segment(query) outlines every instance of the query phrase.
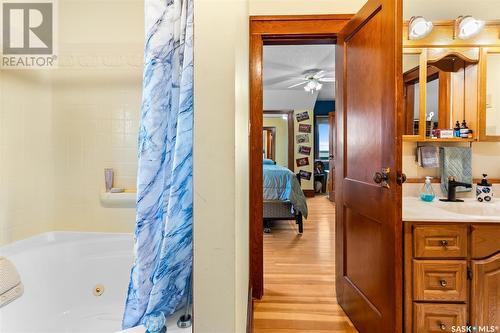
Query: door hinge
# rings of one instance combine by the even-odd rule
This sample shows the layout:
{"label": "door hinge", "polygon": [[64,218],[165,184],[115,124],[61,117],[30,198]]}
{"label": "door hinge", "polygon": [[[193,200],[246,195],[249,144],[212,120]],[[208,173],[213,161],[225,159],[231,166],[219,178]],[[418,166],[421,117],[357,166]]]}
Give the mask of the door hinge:
{"label": "door hinge", "polygon": [[467,278],[468,280],[472,280],[473,276],[473,272],[472,272],[471,268],[468,267],[467,270]]}

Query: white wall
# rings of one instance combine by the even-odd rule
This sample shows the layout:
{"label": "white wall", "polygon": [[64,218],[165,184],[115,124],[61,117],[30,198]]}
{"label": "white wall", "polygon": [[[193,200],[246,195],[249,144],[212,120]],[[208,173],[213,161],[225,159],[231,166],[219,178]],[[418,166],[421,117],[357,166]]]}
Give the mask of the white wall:
{"label": "white wall", "polygon": [[9,70],[0,72],[0,246],[7,243],[53,229],[54,225],[54,185],[55,180],[53,138],[52,134],[53,126],[53,117],[50,72],[44,71],[18,71]]}
{"label": "white wall", "polygon": [[288,15],[327,14],[349,14],[356,13],[366,2],[366,0],[316,0],[312,1],[296,0],[249,0],[249,5],[250,15]]}
{"label": "white wall", "polygon": [[195,331],[202,333],[232,333],[245,331],[248,282],[248,9],[247,0],[195,0],[194,45],[195,78],[194,171],[194,297]]}

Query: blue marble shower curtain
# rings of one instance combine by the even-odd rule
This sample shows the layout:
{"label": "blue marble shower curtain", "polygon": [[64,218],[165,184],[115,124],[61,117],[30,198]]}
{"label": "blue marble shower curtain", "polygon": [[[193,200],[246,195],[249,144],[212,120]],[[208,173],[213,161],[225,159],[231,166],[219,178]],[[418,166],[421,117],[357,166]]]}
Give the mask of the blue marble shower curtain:
{"label": "blue marble shower curtain", "polygon": [[135,261],[132,269],[123,322],[123,328],[129,328],[141,324],[145,316],[156,311],[162,311],[167,317],[186,303],[186,293],[192,268],[192,159],[193,95],[193,0],[145,0],[146,22],[145,59],[143,90],[142,115],[139,138],[139,156],[137,210],[135,237]]}

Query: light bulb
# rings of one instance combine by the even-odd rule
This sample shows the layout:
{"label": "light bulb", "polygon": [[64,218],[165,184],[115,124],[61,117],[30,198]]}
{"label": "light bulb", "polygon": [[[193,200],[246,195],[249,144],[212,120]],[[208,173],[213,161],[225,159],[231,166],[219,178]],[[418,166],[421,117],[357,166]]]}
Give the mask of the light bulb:
{"label": "light bulb", "polygon": [[426,20],[424,17],[420,16],[415,16],[410,19],[408,33],[409,39],[414,40],[422,39],[431,33],[433,29],[433,25],[432,22]]}
{"label": "light bulb", "polygon": [[473,37],[477,35],[481,32],[485,25],[485,21],[475,19],[471,16],[460,16],[456,21],[456,29],[458,30],[456,34],[459,39],[465,40]]}

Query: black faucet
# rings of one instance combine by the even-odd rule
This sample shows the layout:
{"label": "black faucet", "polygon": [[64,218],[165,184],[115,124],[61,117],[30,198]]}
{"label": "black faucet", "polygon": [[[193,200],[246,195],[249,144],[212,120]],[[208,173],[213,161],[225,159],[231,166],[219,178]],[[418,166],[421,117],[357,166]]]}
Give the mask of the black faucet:
{"label": "black faucet", "polygon": [[464,200],[458,199],[456,197],[456,187],[459,187],[472,188],[472,184],[465,183],[456,181],[456,179],[452,176],[451,175],[448,179],[448,195],[447,199],[440,199],[440,201],[449,202],[464,202]]}

